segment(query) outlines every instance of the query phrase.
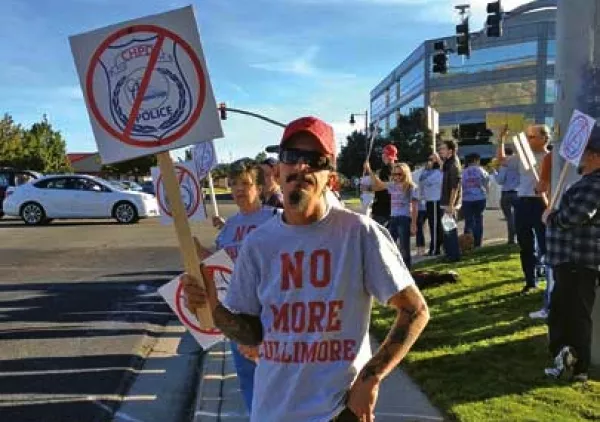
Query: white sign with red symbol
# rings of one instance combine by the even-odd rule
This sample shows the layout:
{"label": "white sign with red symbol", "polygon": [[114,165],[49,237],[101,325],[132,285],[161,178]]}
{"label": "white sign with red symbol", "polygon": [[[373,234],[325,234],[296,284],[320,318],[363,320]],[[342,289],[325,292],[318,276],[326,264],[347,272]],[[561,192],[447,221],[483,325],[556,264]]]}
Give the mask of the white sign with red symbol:
{"label": "white sign with red symbol", "polygon": [[[204,350],[225,339],[220,331],[216,329],[208,330],[203,330],[199,325],[196,316],[186,308],[183,285],[180,281],[180,277],[178,277],[159,288],[158,291],[178,317],[181,322],[190,332]],[[205,275],[213,278],[218,294],[219,300],[222,301],[228,288],[230,279],[233,269],[233,263],[223,249],[203,261]]]}
{"label": "white sign with red symbol", "polygon": [[595,119],[575,109],[560,147],[560,155],[566,160],[575,166],[579,166],[580,161],[588,142],[592,131],[596,123]]}
{"label": "white sign with red symbol", "polygon": [[[204,205],[202,185],[197,176],[193,162],[175,163],[175,170],[180,189],[180,192],[189,221],[202,221],[206,219],[206,214]],[[162,224],[170,224],[172,221],[172,215],[166,194],[162,176],[158,167],[153,167],[151,170],[155,191],[161,217]]]}
{"label": "white sign with red symbol", "polygon": [[192,157],[198,177],[201,180],[205,179],[209,172],[213,170],[217,165],[217,159],[214,144],[211,140],[194,145],[192,149]]}
{"label": "white sign with red symbol", "polygon": [[193,9],[189,6],[166,13],[133,20],[79,35],[70,38],[71,47],[99,152],[103,163],[113,163],[178,148],[199,142],[220,138],[223,134],[205,61]]}

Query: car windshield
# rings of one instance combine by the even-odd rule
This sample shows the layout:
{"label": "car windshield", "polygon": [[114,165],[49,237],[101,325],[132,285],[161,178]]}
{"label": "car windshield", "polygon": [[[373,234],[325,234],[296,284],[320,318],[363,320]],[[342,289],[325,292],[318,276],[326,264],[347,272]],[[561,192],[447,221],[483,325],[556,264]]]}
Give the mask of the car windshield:
{"label": "car windshield", "polygon": [[119,190],[128,190],[128,187],[120,182],[118,181],[108,181],[109,184],[113,187]]}

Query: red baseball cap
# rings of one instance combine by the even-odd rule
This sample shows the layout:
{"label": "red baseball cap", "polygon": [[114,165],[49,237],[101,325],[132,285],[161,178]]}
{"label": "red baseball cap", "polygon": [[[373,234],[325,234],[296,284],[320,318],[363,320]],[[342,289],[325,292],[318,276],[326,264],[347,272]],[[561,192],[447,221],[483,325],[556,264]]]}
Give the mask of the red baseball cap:
{"label": "red baseball cap", "polygon": [[283,147],[285,142],[295,135],[302,132],[306,132],[314,136],[319,142],[322,152],[327,155],[334,156],[336,148],[335,145],[335,138],[333,129],[330,125],[315,117],[308,116],[300,118],[289,123],[286,127],[280,143],[280,147]]}
{"label": "red baseball cap", "polygon": [[396,147],[390,143],[383,148],[383,155],[384,155],[396,161],[398,152]]}

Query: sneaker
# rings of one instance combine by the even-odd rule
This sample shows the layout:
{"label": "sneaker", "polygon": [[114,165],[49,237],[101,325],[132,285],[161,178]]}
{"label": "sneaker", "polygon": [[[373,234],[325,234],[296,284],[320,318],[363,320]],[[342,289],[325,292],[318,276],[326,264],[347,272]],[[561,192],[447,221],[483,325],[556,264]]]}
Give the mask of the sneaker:
{"label": "sneaker", "polygon": [[529,313],[529,317],[532,319],[547,319],[548,315],[548,311],[545,309],[541,309],[541,310]]}
{"label": "sneaker", "polygon": [[578,373],[580,374],[576,374],[572,377],[572,381],[575,382],[584,383],[588,382],[589,378],[587,373]]}

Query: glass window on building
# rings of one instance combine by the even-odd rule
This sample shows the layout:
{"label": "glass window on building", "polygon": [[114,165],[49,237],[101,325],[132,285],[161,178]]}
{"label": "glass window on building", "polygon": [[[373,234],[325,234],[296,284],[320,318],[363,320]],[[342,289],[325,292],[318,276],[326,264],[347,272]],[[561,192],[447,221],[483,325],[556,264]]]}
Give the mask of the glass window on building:
{"label": "glass window on building", "polygon": [[460,56],[453,54],[449,55],[448,72],[445,76],[437,73],[431,75],[435,78],[460,74],[471,74],[483,71],[503,70],[520,67],[533,66],[537,65],[537,41],[473,50],[469,59],[464,59]]}
{"label": "glass window on building", "polygon": [[547,47],[547,65],[554,65],[556,60],[556,41],[554,40],[548,40]]}
{"label": "glass window on building", "polygon": [[530,105],[536,103],[536,80],[526,80],[519,82],[511,82],[478,86],[438,91],[432,91],[430,95],[431,106],[437,109],[439,113],[457,112],[470,110],[487,109],[507,106]]}
{"label": "glass window on building", "polygon": [[386,105],[386,94],[385,92],[374,98],[371,102],[371,115],[374,117],[379,115],[385,109]]}
{"label": "glass window on building", "polygon": [[399,83],[395,82],[390,86],[389,91],[389,100],[388,105],[393,105],[398,99],[398,89]]}
{"label": "glass window on building", "polygon": [[412,109],[419,108],[423,108],[425,104],[424,99],[424,95],[421,95],[416,97],[408,103],[405,104],[400,108],[399,113],[403,115],[408,115]]}
{"label": "glass window on building", "polygon": [[397,127],[398,119],[398,115],[396,111],[393,111],[388,117],[388,124],[389,130],[391,130]]}
{"label": "glass window on building", "polygon": [[414,94],[416,92],[423,89],[424,85],[425,73],[424,63],[422,60],[417,63],[407,72],[400,78],[399,83],[399,97],[402,99]]}
{"label": "glass window on building", "polygon": [[545,89],[545,100],[546,104],[554,104],[556,101],[557,96],[557,92],[556,83],[554,79],[548,79],[546,80]]}

